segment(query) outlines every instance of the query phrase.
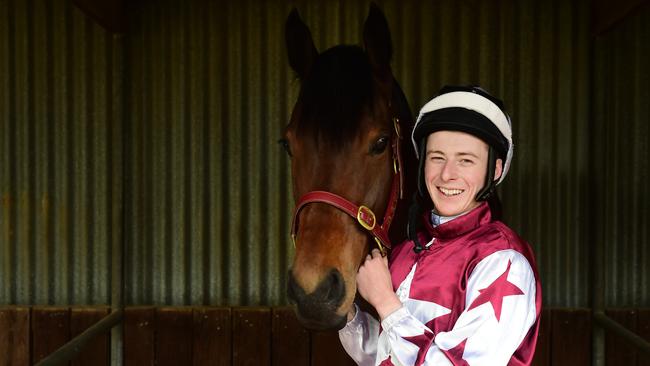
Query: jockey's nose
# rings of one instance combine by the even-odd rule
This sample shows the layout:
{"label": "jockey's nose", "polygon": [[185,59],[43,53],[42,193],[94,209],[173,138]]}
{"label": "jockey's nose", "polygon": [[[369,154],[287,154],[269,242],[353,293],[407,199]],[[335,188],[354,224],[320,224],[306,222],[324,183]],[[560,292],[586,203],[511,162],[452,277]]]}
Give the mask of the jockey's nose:
{"label": "jockey's nose", "polygon": [[441,170],[441,174],[440,175],[444,182],[457,178],[457,173],[456,168],[452,162],[448,161],[446,162],[445,162]]}

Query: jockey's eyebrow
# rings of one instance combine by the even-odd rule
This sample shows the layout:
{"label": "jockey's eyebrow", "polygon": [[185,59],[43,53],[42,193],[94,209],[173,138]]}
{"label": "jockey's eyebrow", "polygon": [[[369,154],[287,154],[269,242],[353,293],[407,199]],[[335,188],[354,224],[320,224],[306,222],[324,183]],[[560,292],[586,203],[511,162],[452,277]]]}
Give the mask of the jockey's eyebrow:
{"label": "jockey's eyebrow", "polygon": [[468,156],[473,157],[477,159],[479,159],[479,156],[472,152],[461,152],[456,154],[457,157],[463,157]]}
{"label": "jockey's eyebrow", "polygon": [[[472,152],[461,152],[454,154],[457,157],[461,157],[468,156],[472,157],[476,159],[480,159],[478,155]],[[432,154],[439,154],[445,156],[447,155],[443,152],[439,150],[429,150],[426,152],[426,156],[428,156]]]}

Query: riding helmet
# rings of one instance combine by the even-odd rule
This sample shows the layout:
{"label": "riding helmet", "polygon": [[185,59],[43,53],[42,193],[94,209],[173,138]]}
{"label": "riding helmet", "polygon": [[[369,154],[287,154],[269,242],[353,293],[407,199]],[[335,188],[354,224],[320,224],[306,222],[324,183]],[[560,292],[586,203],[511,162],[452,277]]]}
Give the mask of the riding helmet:
{"label": "riding helmet", "polygon": [[[476,201],[485,201],[493,192],[497,184],[503,181],[509,169],[513,153],[512,131],[510,118],[506,112],[502,101],[496,98],[478,86],[445,86],[440,91],[438,95],[422,107],[412,133],[412,140],[417,158],[425,156],[426,142],[429,135],[437,131],[456,131],[468,133],[481,139],[488,145],[488,167],[485,186],[477,193]],[[423,198],[428,196],[424,179],[424,159],[419,159],[418,180],[418,192]],[[502,174],[498,181],[494,180],[495,168],[497,159],[501,159],[503,163]]]}

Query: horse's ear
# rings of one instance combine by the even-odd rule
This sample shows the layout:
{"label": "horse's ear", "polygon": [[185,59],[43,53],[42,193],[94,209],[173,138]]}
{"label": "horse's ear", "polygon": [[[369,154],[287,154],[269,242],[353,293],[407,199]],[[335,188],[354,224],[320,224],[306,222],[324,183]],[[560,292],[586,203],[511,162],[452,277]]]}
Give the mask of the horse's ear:
{"label": "horse's ear", "polygon": [[392,55],[392,44],[390,32],[387,21],[383,13],[375,3],[371,1],[369,14],[365,22],[363,32],[364,47],[369,57],[374,72],[382,79],[389,77],[391,74],[390,63]]}
{"label": "horse's ear", "polygon": [[287,48],[289,64],[302,81],[309,72],[318,54],[313,42],[311,32],[301,19],[295,7],[288,17],[285,26],[285,36]]}

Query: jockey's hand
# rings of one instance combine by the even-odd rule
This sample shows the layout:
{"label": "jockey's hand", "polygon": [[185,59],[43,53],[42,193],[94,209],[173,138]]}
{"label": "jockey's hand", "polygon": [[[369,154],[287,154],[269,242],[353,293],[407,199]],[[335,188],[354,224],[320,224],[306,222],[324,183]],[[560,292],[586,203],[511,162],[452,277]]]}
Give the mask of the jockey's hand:
{"label": "jockey's hand", "polygon": [[382,320],[387,316],[402,306],[401,302],[393,290],[391,276],[388,267],[388,262],[387,257],[382,257],[378,249],[373,249],[371,253],[367,255],[365,261],[359,269],[357,276],[357,287],[359,292],[364,299],[373,306]]}

